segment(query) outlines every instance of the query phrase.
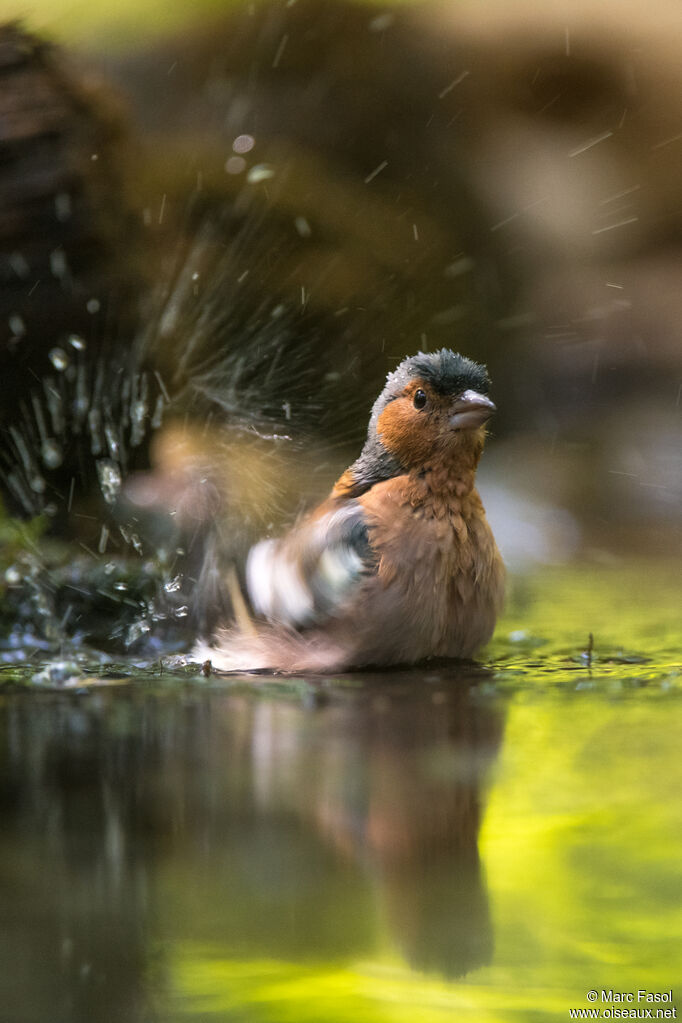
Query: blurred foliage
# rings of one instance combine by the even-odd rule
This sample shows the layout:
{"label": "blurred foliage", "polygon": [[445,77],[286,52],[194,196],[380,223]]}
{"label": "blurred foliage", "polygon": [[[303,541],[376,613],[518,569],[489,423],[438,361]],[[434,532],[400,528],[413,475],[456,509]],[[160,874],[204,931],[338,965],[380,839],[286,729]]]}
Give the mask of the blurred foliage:
{"label": "blurred foliage", "polygon": [[[0,21],[19,19],[28,28],[67,45],[80,45],[109,50],[134,48],[160,35],[181,31],[204,20],[235,8],[247,6],[250,0],[196,0],[191,4],[169,4],[161,0],[119,0],[115,5],[87,0],[32,0],[28,4],[23,0],[0,0]],[[377,0],[392,6],[413,4],[424,0]]]}
{"label": "blurred foliage", "polygon": [[34,0],[28,5],[20,0],[0,0],[0,20],[20,19],[28,28],[68,44],[105,45],[109,48],[128,47],[135,41],[157,35],[160,30],[171,32],[214,12],[224,11],[231,6],[236,6],[243,0],[197,0],[191,5],[184,4],[170,5],[158,0],[147,0],[143,3],[137,3],[132,0],[122,0],[113,7],[104,3],[90,3],[85,0]]}
{"label": "blurred foliage", "polygon": [[19,520],[6,515],[1,501],[0,503],[0,572],[4,572],[18,554],[34,547],[37,542],[43,535],[46,527],[45,518],[39,517],[26,521]]}

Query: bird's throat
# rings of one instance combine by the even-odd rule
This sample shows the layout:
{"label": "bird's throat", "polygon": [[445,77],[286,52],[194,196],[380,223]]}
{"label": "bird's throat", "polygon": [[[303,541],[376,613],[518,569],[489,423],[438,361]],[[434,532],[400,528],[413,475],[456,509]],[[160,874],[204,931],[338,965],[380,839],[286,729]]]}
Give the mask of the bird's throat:
{"label": "bird's throat", "polygon": [[393,456],[388,453],[379,440],[374,438],[367,441],[359,457],[342,475],[336,483],[331,496],[352,498],[357,497],[366,492],[376,484],[404,474],[405,469]]}

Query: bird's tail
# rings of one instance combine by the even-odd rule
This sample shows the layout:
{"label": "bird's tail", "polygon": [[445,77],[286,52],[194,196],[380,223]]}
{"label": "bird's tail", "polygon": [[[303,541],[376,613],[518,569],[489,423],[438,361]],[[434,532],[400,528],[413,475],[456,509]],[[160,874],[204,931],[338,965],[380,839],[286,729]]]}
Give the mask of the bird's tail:
{"label": "bird's tail", "polygon": [[257,631],[245,631],[239,628],[220,629],[210,644],[203,641],[197,642],[191,654],[191,660],[201,663],[210,662],[213,670],[230,673],[275,671],[287,674],[301,671],[324,674],[344,670],[348,665],[348,656],[341,645],[320,632],[314,631],[304,635],[275,625],[259,627]]}

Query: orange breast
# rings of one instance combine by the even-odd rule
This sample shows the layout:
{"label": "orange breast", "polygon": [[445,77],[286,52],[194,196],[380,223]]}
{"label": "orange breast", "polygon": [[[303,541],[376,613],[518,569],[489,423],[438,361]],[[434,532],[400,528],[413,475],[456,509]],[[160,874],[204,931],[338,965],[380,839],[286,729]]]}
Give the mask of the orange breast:
{"label": "orange breast", "polygon": [[390,647],[401,650],[401,661],[433,656],[471,657],[490,637],[503,599],[504,567],[476,490],[461,498],[454,494],[431,494],[410,477],[401,477],[376,486],[360,499],[365,509],[372,544],[379,558],[378,572],[365,591],[359,617],[364,633],[373,628],[381,638],[374,646],[383,647],[385,663],[390,662]]}

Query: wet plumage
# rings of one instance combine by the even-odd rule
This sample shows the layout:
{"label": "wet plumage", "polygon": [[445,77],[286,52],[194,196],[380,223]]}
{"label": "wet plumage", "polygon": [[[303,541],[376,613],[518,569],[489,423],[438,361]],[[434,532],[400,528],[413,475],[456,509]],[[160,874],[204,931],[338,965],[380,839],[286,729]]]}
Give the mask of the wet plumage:
{"label": "wet plumage", "polygon": [[193,655],[223,670],[338,671],[367,665],[382,666],[413,663],[432,657],[470,658],[490,638],[503,600],[504,569],[474,481],[485,438],[485,424],[496,408],[488,396],[489,380],[484,367],[448,350],[406,358],[389,377],[371,412],[367,439],[360,455],[335,484],[329,497],[281,539],[264,541],[252,548],[247,561],[247,591],[256,617],[219,631],[210,647],[199,643]]}

